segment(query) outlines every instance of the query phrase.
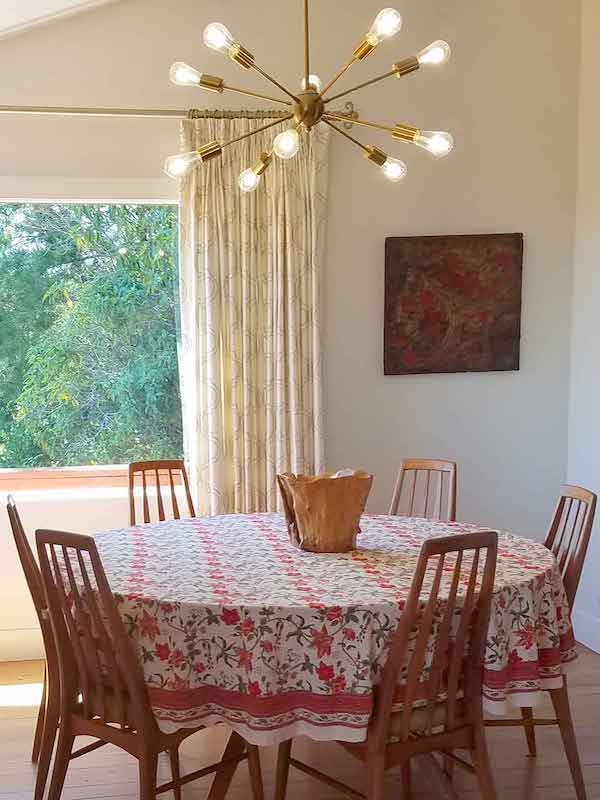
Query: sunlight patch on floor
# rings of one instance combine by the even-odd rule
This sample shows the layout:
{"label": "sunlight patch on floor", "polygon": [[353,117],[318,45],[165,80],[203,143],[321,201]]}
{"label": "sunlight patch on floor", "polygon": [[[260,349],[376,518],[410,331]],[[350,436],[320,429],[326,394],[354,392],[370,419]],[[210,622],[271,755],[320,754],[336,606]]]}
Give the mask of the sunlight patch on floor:
{"label": "sunlight patch on floor", "polygon": [[42,693],[42,683],[21,683],[10,685],[0,685],[0,707],[34,707],[40,705]]}

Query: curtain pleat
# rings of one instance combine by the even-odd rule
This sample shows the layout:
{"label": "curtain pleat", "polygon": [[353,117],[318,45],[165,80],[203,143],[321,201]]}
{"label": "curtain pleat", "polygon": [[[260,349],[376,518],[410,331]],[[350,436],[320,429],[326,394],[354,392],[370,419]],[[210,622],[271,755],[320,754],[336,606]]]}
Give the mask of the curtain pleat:
{"label": "curtain pleat", "polygon": [[[277,472],[318,473],[324,469],[320,325],[321,281],[326,223],[328,130],[324,125],[301,137],[301,149],[297,156],[287,162],[274,158],[256,193],[242,194],[237,183],[240,170],[255,163],[261,152],[269,150],[274,136],[289,125],[289,121],[224,150],[222,158],[212,160],[192,172],[181,184],[180,255],[181,328],[180,364],[185,448],[199,513],[212,514],[274,510],[280,507],[276,478]],[[227,141],[266,124],[263,119],[213,119],[188,120],[182,124],[182,148],[189,151],[212,139]]]}

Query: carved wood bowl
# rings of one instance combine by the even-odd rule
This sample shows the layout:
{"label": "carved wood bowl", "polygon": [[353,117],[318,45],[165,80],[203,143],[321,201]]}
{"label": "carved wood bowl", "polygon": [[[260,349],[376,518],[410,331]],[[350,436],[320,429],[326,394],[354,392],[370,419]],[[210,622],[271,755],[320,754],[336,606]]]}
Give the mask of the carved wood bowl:
{"label": "carved wood bowl", "polygon": [[367,472],[346,470],[339,473],[329,473],[316,476],[285,473],[277,476],[283,502],[286,520],[291,542],[301,550],[318,553],[331,553],[350,552],[356,548],[356,537],[360,530],[359,524],[372,484],[373,476]]}

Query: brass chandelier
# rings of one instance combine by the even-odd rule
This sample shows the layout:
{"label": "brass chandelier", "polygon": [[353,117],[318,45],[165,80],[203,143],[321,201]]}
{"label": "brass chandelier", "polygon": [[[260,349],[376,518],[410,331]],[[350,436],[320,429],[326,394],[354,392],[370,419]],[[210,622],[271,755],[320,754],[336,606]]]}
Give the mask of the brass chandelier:
{"label": "brass chandelier", "polygon": [[450,56],[450,47],[446,42],[438,40],[427,46],[416,55],[394,63],[390,71],[333,95],[328,95],[333,86],[353,65],[369,56],[383,41],[397,34],[402,26],[402,16],[394,8],[385,8],[376,16],[369,30],[356,47],[351,57],[324,87],[318,77],[310,72],[309,0],[304,0],[304,40],[305,44],[304,75],[299,92],[293,93],[257,65],[254,55],[233,37],[222,23],[211,23],[204,29],[204,43],[210,48],[226,55],[243,69],[255,71],[278,88],[288,98],[273,97],[230,85],[222,78],[200,72],[188,64],[177,62],[171,67],[170,78],[177,86],[193,86],[217,93],[228,91],[289,106],[289,113],[251,132],[225,142],[211,141],[194,151],[170,156],[165,163],[165,173],[174,178],[180,178],[196,165],[220,156],[225,148],[288,120],[293,120],[293,124],[274,138],[271,149],[261,154],[256,164],[243,170],[239,177],[239,188],[245,192],[255,191],[275,155],[281,159],[289,159],[295,156],[300,146],[300,132],[310,132],[317,124],[324,123],[362,149],[366,157],[378,167],[389,180],[396,182],[404,178],[407,170],[404,162],[388,155],[376,146],[363,144],[338,126],[336,122],[347,122],[390,133],[394,139],[415,144],[438,157],[446,156],[453,148],[453,138],[448,132],[423,130],[406,124],[384,125],[328,110],[330,103],[358,90],[390,77],[402,78],[424,66],[444,64]]}

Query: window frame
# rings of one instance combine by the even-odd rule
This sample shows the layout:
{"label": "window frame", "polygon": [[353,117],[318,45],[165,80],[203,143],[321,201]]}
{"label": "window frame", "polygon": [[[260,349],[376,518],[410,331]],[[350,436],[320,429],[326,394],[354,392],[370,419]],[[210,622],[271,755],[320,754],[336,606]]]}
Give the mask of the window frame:
{"label": "window frame", "polygon": [[[72,205],[125,205],[129,204],[144,205],[175,205],[180,213],[180,201],[173,188],[174,182],[170,179],[139,179],[108,181],[104,187],[110,191],[104,196],[99,195],[97,181],[83,182],[79,179],[60,179],[63,189],[58,193],[54,193],[55,179],[36,179],[13,178],[12,191],[0,196],[0,203],[14,203]],[[24,467],[10,468],[0,467],[0,495],[18,491],[111,488],[129,488],[128,464],[104,465],[106,464],[61,467]],[[41,198],[39,188],[40,180],[46,185]],[[120,183],[119,190],[115,193],[114,186]],[[129,192],[134,185],[136,192]],[[93,198],[87,193],[94,192]]]}

